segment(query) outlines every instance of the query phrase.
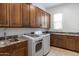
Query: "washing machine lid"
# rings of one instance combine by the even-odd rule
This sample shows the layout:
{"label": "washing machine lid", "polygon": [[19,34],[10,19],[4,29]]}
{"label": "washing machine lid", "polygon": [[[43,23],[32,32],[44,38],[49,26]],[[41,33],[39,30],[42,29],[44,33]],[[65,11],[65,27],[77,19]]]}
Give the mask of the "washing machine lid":
{"label": "washing machine lid", "polygon": [[22,35],[22,36],[32,40],[39,40],[44,37],[36,35],[34,35],[26,34],[28,35]]}

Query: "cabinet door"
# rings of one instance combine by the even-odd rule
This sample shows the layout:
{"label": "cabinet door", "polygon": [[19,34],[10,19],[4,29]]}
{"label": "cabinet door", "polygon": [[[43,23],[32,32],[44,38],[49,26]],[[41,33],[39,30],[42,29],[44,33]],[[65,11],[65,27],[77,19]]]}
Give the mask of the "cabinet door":
{"label": "cabinet door", "polygon": [[0,56],[10,56],[11,54],[10,55],[10,50],[9,46],[5,47],[0,48]]}
{"label": "cabinet door", "polygon": [[7,10],[7,4],[6,3],[4,4],[5,3],[0,3],[0,27],[8,27],[9,25],[9,20],[7,16],[8,13],[7,12],[8,8]]}
{"label": "cabinet door", "polygon": [[45,28],[50,28],[50,15],[49,14],[45,12]]}
{"label": "cabinet door", "polygon": [[77,36],[78,37],[74,37],[76,38],[75,41],[75,50],[79,52],[79,37]]}
{"label": "cabinet door", "polygon": [[21,4],[17,3],[13,3],[9,4],[10,13],[9,17],[10,15],[10,27],[21,27],[22,26],[22,22],[21,11],[22,13],[21,8]]}
{"label": "cabinet door", "polygon": [[49,24],[48,14],[45,12],[45,18],[44,23],[45,21],[45,26],[43,27],[48,28]]}
{"label": "cabinet door", "polygon": [[56,46],[58,46],[59,38],[57,35],[52,34],[51,36],[51,40],[49,41],[51,41],[51,45]]}
{"label": "cabinet door", "polygon": [[56,46],[56,39],[54,38],[56,38],[52,33],[51,37],[50,42],[51,45]]}
{"label": "cabinet door", "polygon": [[47,28],[48,26],[48,22],[47,13],[45,12],[44,11],[45,15],[44,24],[44,28]]}
{"label": "cabinet door", "polygon": [[59,37],[58,43],[58,47],[60,47],[64,48],[65,47],[65,43],[66,37],[62,35],[57,35],[57,37]]}
{"label": "cabinet door", "polygon": [[47,13],[43,11],[41,11],[41,27],[44,28],[50,28],[50,15]]}
{"label": "cabinet door", "polygon": [[26,53],[26,47],[22,47],[24,48],[15,49],[17,50],[14,49],[13,53],[12,51],[12,55],[17,56],[26,56],[27,51]]}
{"label": "cabinet door", "polygon": [[36,10],[36,27],[40,28],[41,26],[41,12],[40,8],[37,7]]}
{"label": "cabinet door", "polygon": [[[75,48],[75,37],[71,36],[65,36],[67,37],[65,41],[66,43],[66,47],[65,48],[72,50],[76,49]],[[63,37],[63,39],[64,39],[64,38]]]}
{"label": "cabinet door", "polygon": [[29,22],[30,10],[30,4],[28,3],[26,4],[22,4],[22,21],[23,27],[29,27],[30,26]]}
{"label": "cabinet door", "polygon": [[31,4],[30,5],[30,27],[36,28],[36,7]]}
{"label": "cabinet door", "polygon": [[51,33],[50,38],[50,43],[51,47],[53,44],[52,39],[53,41],[53,37]]}
{"label": "cabinet door", "polygon": [[45,15],[44,11],[41,10],[41,28],[45,28]]}

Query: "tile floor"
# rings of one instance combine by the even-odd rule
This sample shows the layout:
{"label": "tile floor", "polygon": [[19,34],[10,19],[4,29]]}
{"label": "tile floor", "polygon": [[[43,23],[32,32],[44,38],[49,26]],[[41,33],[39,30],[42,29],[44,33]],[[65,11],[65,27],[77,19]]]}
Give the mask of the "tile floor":
{"label": "tile floor", "polygon": [[60,48],[55,47],[51,47],[49,54],[46,56],[79,56],[79,53],[67,50]]}

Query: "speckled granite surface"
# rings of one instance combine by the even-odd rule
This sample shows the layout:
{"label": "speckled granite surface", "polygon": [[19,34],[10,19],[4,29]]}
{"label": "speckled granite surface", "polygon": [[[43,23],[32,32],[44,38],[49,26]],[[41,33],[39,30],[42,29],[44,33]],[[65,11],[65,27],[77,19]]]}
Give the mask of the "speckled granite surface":
{"label": "speckled granite surface", "polygon": [[75,36],[79,36],[79,33],[71,32],[51,32],[51,31],[48,33],[52,34],[63,35]]}
{"label": "speckled granite surface", "polygon": [[26,39],[22,38],[18,38],[18,41],[11,42],[8,40],[1,40],[0,43],[0,48],[8,46],[14,44],[19,43],[24,41],[28,41]]}

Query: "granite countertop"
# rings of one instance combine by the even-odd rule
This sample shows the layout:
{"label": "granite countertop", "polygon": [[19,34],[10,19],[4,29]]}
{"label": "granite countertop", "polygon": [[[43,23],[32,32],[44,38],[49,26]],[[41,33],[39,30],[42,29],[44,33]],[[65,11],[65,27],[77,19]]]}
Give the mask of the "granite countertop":
{"label": "granite countertop", "polygon": [[51,32],[51,34],[63,35],[75,36],[79,36],[79,33],[67,32]]}
{"label": "granite countertop", "polygon": [[19,39],[18,37],[18,41],[11,42],[8,40],[1,40],[0,43],[0,48],[5,47],[11,45],[18,43],[25,41],[28,41],[25,39],[20,37]]}
{"label": "granite countertop", "polygon": [[50,31],[46,31],[43,33],[55,34],[60,35],[64,35],[75,36],[79,36],[79,32],[56,32]]}

